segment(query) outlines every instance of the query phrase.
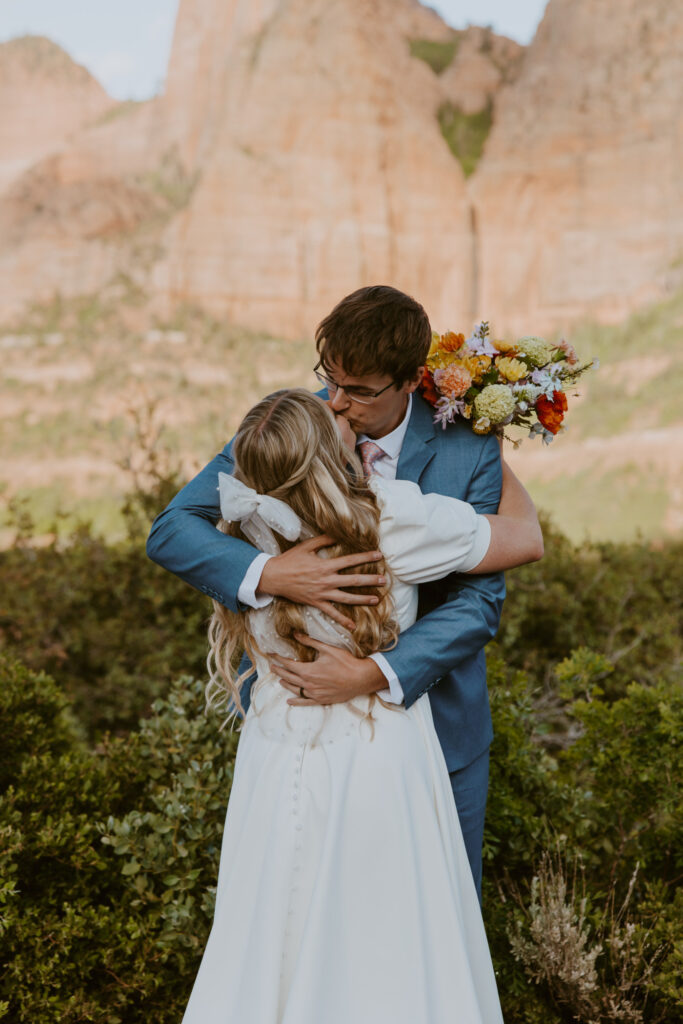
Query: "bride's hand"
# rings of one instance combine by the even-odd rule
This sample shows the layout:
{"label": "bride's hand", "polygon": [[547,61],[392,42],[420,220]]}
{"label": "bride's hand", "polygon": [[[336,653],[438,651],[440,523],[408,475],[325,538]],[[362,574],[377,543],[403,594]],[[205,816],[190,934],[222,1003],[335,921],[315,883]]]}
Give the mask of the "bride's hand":
{"label": "bride's hand", "polygon": [[372,587],[383,587],[387,581],[384,575],[359,572],[355,573],[343,573],[339,570],[353,568],[382,559],[381,551],[362,552],[331,558],[318,557],[317,551],[334,543],[333,538],[325,534],[299,543],[282,554],[270,558],[264,565],[257,593],[283,597],[295,603],[309,605],[320,609],[345,628],[351,630],[355,629],[355,622],[338,610],[332,602],[352,605],[373,605],[378,603],[378,597],[364,593],[355,593],[345,588]]}

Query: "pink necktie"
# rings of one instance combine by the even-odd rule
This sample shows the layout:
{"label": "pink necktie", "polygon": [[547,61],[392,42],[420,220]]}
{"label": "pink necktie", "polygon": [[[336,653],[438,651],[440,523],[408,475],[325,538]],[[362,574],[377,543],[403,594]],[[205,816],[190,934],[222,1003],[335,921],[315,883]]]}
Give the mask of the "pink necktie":
{"label": "pink necktie", "polygon": [[374,465],[377,460],[385,456],[384,450],[372,440],[366,440],[359,443],[357,447],[360,453],[364,475],[367,479],[373,471]]}

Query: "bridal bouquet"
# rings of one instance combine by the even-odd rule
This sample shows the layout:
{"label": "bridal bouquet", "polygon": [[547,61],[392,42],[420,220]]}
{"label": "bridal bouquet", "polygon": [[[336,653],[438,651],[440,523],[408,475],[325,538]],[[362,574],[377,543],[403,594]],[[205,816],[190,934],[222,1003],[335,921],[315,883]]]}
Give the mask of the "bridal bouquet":
{"label": "bridal bouquet", "polygon": [[441,335],[435,333],[427,359],[427,366],[420,388],[423,396],[436,410],[433,420],[444,428],[458,417],[470,420],[475,433],[504,435],[504,428],[510,424],[529,427],[529,436],[540,435],[544,443],[549,444],[561,429],[567,406],[567,391],[594,362],[581,364],[575,349],[564,340],[553,346],[540,337],[528,336],[514,341],[490,340],[488,322],[481,322],[469,338],[451,332]]}

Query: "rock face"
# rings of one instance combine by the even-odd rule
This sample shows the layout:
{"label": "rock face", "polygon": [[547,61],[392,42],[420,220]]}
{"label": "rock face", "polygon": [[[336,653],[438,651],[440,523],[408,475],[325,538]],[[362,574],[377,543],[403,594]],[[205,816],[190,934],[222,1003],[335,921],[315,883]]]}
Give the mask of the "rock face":
{"label": "rock face", "polygon": [[453,61],[440,77],[445,98],[455,102],[464,113],[469,115],[477,113],[496,100],[501,87],[517,78],[525,49],[512,40],[495,34],[489,29],[476,26],[472,26],[459,34],[457,50]]}
{"label": "rock face", "polygon": [[62,147],[73,133],[117,106],[87,70],[74,62],[61,48],[46,38],[26,36],[0,44],[0,191],[23,170],[42,157]]}
{"label": "rock face", "polygon": [[[432,30],[435,21],[412,0],[282,0],[261,5],[245,0],[222,6],[215,0],[183,0],[179,15],[179,29],[193,17],[197,38],[176,45],[177,67],[169,79],[169,99],[184,133],[180,151],[202,171],[191,203],[172,224],[165,242],[169,257],[155,269],[154,287],[173,301],[190,298],[239,322],[289,334],[307,333],[343,294],[369,282],[389,282],[419,295],[435,318],[464,315],[470,298],[469,217],[463,175],[443,141],[434,115],[440,100],[439,81],[430,69],[410,56],[406,37],[425,13]],[[217,4],[222,18],[209,16]],[[200,82],[194,91],[182,82]]]}
{"label": "rock face", "polygon": [[517,81],[499,95],[495,122],[482,161],[470,184],[476,209],[479,309],[499,325],[525,330],[544,330],[584,316],[614,322],[636,307],[665,294],[678,283],[683,246],[683,6],[661,0],[551,0]]}
{"label": "rock face", "polygon": [[111,99],[86,70],[73,62],[64,51],[46,39],[25,37],[0,45],[0,317],[6,320],[18,315],[30,302],[50,300],[57,292],[66,297],[94,292],[122,273],[142,284],[150,263],[158,254],[158,239],[165,225],[190,188],[179,164],[179,157],[169,141],[155,101],[144,103],[119,103]]}
{"label": "rock face", "polygon": [[[585,316],[611,321],[676,287],[683,267],[683,72],[683,7],[668,0],[551,0],[535,40],[527,51],[481,27],[455,32],[416,0],[181,0],[165,94],[143,105],[114,104],[86,72],[47,40],[24,39],[0,46],[0,318],[7,320],[30,301],[97,289],[120,271],[133,278],[162,312],[185,300],[244,324],[289,336],[310,334],[318,319],[345,293],[365,283],[389,282],[420,297],[437,328],[469,327],[476,317],[491,318],[498,330],[549,331]],[[432,71],[427,57],[451,49],[451,63]],[[436,117],[446,104],[450,114],[443,127],[459,163],[444,140]],[[478,159],[492,115],[494,126]]]}

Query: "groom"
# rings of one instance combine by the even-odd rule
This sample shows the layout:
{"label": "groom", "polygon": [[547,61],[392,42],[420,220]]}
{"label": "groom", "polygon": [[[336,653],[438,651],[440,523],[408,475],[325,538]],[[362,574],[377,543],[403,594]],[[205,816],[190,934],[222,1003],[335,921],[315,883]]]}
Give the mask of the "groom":
{"label": "groom", "polygon": [[[496,513],[500,498],[502,476],[498,443],[494,436],[476,436],[464,422],[436,430],[431,407],[416,392],[431,343],[431,328],[423,307],[409,296],[388,286],[362,288],[343,299],[319,325],[315,336],[319,359],[315,369],[331,409],[354,430],[366,472],[417,482],[424,493],[437,492],[470,502],[479,513]],[[477,889],[481,894],[482,846],[492,728],[487,689],[484,646],[497,632],[505,591],[503,573],[454,576],[420,586],[418,620],[400,636],[395,649],[360,660],[343,650],[309,640],[319,653],[315,662],[278,661],[277,671],[294,704],[331,703],[374,692],[408,707],[428,691],[436,730],[445,756],[469,860]],[[279,556],[266,556],[245,542],[219,532],[214,525],[220,515],[217,486],[218,471],[231,473],[233,466],[230,443],[172,501],[154,521],[147,543],[148,557],[231,609],[264,606],[276,595],[323,609],[343,624],[347,620],[331,603],[371,603],[369,598],[341,588],[361,585],[362,578],[335,574],[316,553],[325,539],[307,540]],[[246,711],[249,699],[248,686],[241,696]]]}

